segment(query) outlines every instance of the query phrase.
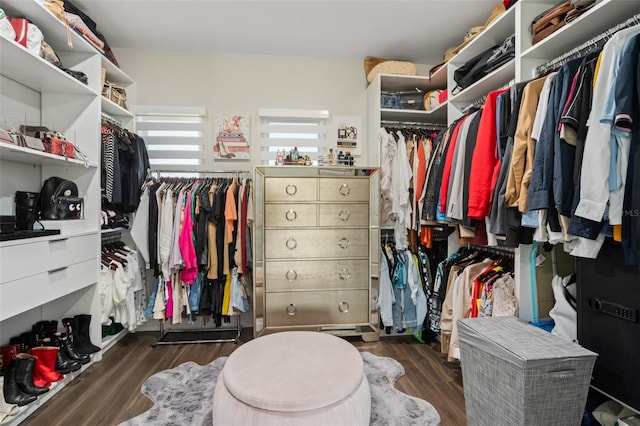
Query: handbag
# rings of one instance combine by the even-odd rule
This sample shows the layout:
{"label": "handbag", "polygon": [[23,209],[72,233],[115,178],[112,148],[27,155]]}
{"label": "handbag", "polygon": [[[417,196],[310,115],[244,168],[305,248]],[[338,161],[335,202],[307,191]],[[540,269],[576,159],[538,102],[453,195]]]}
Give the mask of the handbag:
{"label": "handbag", "polygon": [[55,219],[52,220],[59,220],[82,219],[83,215],[83,198],[77,197],[58,197],[54,199],[52,208]]}
{"label": "handbag", "polygon": [[398,92],[398,101],[400,109],[409,110],[422,110],[424,103],[424,95],[421,91],[415,90],[414,91]]}
{"label": "handbag", "polygon": [[45,151],[45,147],[42,141],[38,138],[18,133],[10,134],[13,138],[15,145],[23,147],[29,148],[43,152]]}
{"label": "handbag", "polygon": [[0,128],[0,141],[3,142],[13,144],[15,144],[14,140],[9,132],[5,130]]}
{"label": "handbag", "polygon": [[114,83],[109,81],[105,81],[103,88],[102,95],[119,106],[123,108],[127,109],[126,102],[126,92],[125,88],[118,85]]}
{"label": "handbag", "polygon": [[55,220],[78,219],[82,218],[83,212],[83,198],[79,197],[77,185],[73,182],[59,177],[51,177],[46,180],[41,188],[37,212],[37,217],[46,220]]}
{"label": "handbag", "polygon": [[46,137],[43,142],[44,142],[45,152],[53,154],[63,156],[66,158],[75,158],[75,151],[73,143],[64,139],[57,137]]}
{"label": "handbag", "polygon": [[530,30],[533,36],[532,40],[532,44],[535,44],[548,36],[566,24],[565,19],[566,15],[575,8],[571,0],[564,0],[535,17],[531,23]]}

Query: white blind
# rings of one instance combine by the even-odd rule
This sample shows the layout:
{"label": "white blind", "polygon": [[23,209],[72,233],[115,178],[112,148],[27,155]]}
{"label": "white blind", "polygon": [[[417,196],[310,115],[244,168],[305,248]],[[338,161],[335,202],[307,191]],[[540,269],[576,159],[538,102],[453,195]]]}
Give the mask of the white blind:
{"label": "white blind", "polygon": [[159,170],[205,170],[207,163],[206,126],[206,112],[204,108],[198,107],[175,107],[135,106],[136,133],[145,140],[149,157],[151,168]]}
{"label": "white blind", "polygon": [[327,150],[327,132],[329,112],[325,110],[300,110],[278,109],[259,109],[260,121],[260,132],[261,154],[260,163],[264,165],[274,165],[278,149],[284,151],[285,155],[296,148],[301,156],[309,155],[313,164],[317,164],[319,155],[326,158]]}

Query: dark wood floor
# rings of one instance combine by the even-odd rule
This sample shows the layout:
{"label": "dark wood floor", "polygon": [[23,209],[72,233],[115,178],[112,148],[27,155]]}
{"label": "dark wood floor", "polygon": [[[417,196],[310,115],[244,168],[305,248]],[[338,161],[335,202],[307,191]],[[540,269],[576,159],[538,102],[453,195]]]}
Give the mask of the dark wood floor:
{"label": "dark wood floor", "polygon": [[[221,356],[228,356],[241,344],[251,338],[251,330],[244,330],[240,343],[191,344],[150,346],[156,341],[157,333],[139,333],[127,335],[103,356],[103,360],[93,365],[25,421],[22,425],[41,425],[45,426],[60,425],[116,425],[151,408],[152,402],[140,393],[141,384],[155,372],[174,367],[189,360],[203,365]],[[388,356],[397,360],[404,366],[406,373],[396,384],[397,389],[430,402],[440,414],[443,426],[464,426],[466,421],[460,366],[448,363],[445,357],[439,353],[436,346],[420,343],[412,337],[394,337],[385,337],[379,342],[367,343],[355,338],[348,338],[359,351],[367,351],[379,356]]]}

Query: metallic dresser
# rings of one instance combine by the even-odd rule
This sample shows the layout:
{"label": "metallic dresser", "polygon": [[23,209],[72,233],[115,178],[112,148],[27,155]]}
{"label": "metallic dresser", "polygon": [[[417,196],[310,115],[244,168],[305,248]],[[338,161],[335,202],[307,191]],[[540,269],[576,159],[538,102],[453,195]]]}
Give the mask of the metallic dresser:
{"label": "metallic dresser", "polygon": [[378,255],[379,229],[379,172],[374,168],[292,166],[255,167],[254,198],[255,217],[254,228],[254,336],[285,330],[316,330],[344,336],[360,336],[367,341],[379,340],[377,306],[379,262]]}

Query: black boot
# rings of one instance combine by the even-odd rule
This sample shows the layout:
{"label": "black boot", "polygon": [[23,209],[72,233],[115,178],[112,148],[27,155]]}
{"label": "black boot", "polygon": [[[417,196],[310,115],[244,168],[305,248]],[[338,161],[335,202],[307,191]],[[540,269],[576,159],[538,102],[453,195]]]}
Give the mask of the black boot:
{"label": "black boot", "polygon": [[3,394],[5,401],[10,404],[15,404],[19,406],[23,406],[36,400],[37,396],[24,393],[20,390],[16,381],[16,370],[15,366],[12,366],[4,372]]}
{"label": "black boot", "polygon": [[76,349],[79,353],[89,354],[97,352],[101,349],[90,341],[90,327],[91,315],[83,314],[74,316],[74,318],[77,322],[77,326],[73,331],[73,342]]}
{"label": "black boot", "polygon": [[26,394],[37,396],[49,391],[48,387],[35,386],[33,378],[33,371],[36,358],[35,356],[30,354],[20,353],[12,361],[12,365],[15,366],[15,379],[19,389]]}
{"label": "black boot", "polygon": [[55,344],[59,349],[57,356],[55,368],[56,371],[61,374],[67,374],[76,371],[80,369],[82,365],[80,362],[69,358],[65,352],[63,348],[63,343],[62,339],[58,337],[55,342]]}
{"label": "black boot", "polygon": [[32,332],[40,342],[53,342],[55,338],[57,331],[57,321],[53,320],[49,321],[40,321],[36,323],[32,326]]}
{"label": "black boot", "polygon": [[64,351],[65,354],[69,359],[80,362],[82,364],[86,364],[90,362],[90,355],[86,354],[80,354],[76,349],[74,345],[71,340],[71,337],[67,335],[62,335],[64,336],[59,337],[60,342],[59,346],[61,351]]}
{"label": "black boot", "polygon": [[15,336],[10,338],[10,344],[15,344],[19,345],[19,353],[27,353],[31,348],[36,347],[41,345],[41,342],[39,342],[37,336],[32,332],[26,332],[19,335],[20,336]]}

